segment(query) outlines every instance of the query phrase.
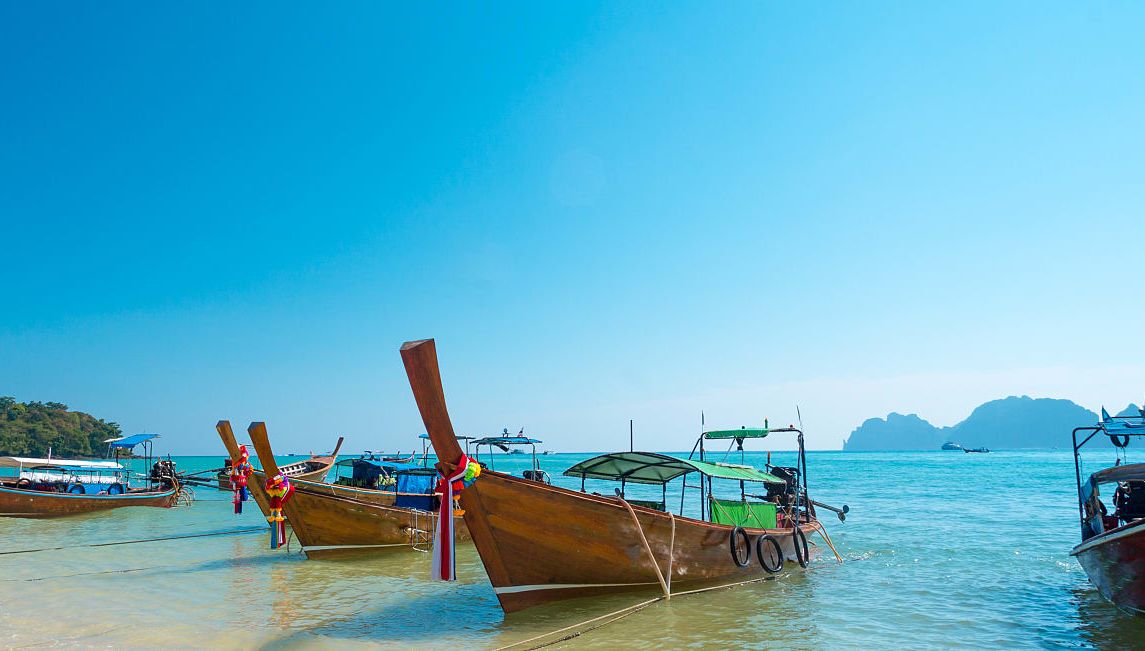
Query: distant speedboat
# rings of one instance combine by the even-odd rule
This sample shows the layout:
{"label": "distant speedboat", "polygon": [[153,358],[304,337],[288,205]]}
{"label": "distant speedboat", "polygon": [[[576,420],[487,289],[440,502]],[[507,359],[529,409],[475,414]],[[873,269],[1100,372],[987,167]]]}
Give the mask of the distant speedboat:
{"label": "distant speedboat", "polygon": [[967,453],[988,453],[992,451],[984,446],[979,448],[963,448],[963,451]]}
{"label": "distant speedboat", "polygon": [[956,451],[965,449],[959,444],[954,442],[949,441],[944,443],[941,447],[942,450],[951,451]]}
{"label": "distant speedboat", "polygon": [[[1140,416],[1111,417],[1102,409],[1102,422],[1093,427],[1081,427],[1073,430],[1073,440],[1082,542],[1071,551],[1088,575],[1089,579],[1103,596],[1121,609],[1140,615],[1145,614],[1145,544],[1145,463],[1118,465],[1094,472],[1083,484],[1080,472],[1080,449],[1098,433],[1106,434],[1115,447],[1125,448],[1133,436],[1145,436],[1145,412]],[[1100,499],[1100,486],[1115,486],[1112,494],[1113,514]],[[1078,432],[1091,432],[1079,443]]]}

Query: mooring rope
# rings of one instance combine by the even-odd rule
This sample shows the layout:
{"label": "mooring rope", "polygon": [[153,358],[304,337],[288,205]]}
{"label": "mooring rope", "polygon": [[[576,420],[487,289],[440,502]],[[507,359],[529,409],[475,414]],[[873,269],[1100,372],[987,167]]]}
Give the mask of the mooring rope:
{"label": "mooring rope", "polygon": [[[619,501],[626,506],[636,525],[646,551],[651,559],[664,594],[658,597],[630,606],[578,623],[500,647],[495,651],[501,651],[525,646],[543,639],[571,631],[573,632],[553,640],[527,647],[527,651],[532,651],[566,641],[624,618],[661,601],[667,601],[673,596],[679,597],[717,590],[726,589],[773,579],[773,576],[763,576],[752,579],[672,593],[670,589],[671,572],[674,554],[675,521],[673,513],[669,512],[672,528],[670,547],[668,577],[666,581],[652,552],[642,527],[634,511],[627,501],[618,497]],[[839,562],[843,562],[821,523],[816,520],[817,530],[834,553]],[[584,627],[595,623],[595,626]]]}
{"label": "mooring rope", "polygon": [[[532,651],[575,638],[584,633],[592,631],[624,618],[658,602],[667,601],[667,597],[661,596],[572,625],[500,647],[495,651],[502,651],[523,646],[539,640],[585,626],[602,620],[606,620],[594,626],[581,630],[577,630],[560,638],[532,646],[527,647],[525,651]],[[769,576],[762,576],[752,579],[672,593],[677,597],[730,588],[770,580],[775,577]]]}
{"label": "mooring rope", "polygon": [[[625,506],[632,517],[646,552],[656,573],[656,575],[661,587],[665,598],[670,598],[671,594],[657,560],[653,553],[645,535],[643,528],[631,505],[622,497],[616,498]],[[673,521],[673,530],[674,528],[674,519]]]}
{"label": "mooring rope", "polygon": [[264,527],[253,528],[216,532],[160,537],[145,539],[76,545],[5,551],[0,551],[0,555],[8,555],[72,549],[102,547],[154,542],[176,540],[251,533],[265,531]]}
{"label": "mooring rope", "polygon": [[843,559],[833,544],[823,524],[817,520],[815,521],[816,529],[820,535],[836,557],[838,562],[842,563]]}

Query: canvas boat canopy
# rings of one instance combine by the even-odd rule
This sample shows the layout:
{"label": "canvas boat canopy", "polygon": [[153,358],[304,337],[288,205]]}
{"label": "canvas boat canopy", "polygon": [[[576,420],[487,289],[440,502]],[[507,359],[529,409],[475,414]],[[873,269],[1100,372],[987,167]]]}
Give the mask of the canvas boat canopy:
{"label": "canvas boat canopy", "polygon": [[142,433],[118,438],[105,440],[104,442],[109,444],[109,447],[114,448],[131,449],[140,444],[154,439],[159,437],[159,434],[154,434]]}
{"label": "canvas boat canopy", "polygon": [[707,439],[732,439],[755,438],[764,438],[772,431],[768,428],[748,428],[744,427],[739,429],[725,430],[716,430],[704,432],[703,437]]}
{"label": "canvas boat canopy", "polygon": [[96,470],[122,470],[123,468],[120,464],[113,461],[95,461],[15,457],[0,457],[0,468],[16,468],[27,467]]}
{"label": "canvas boat canopy", "polygon": [[1139,463],[1110,467],[1099,471],[1091,475],[1090,481],[1094,484],[1103,484],[1135,480],[1141,480],[1145,479],[1145,463]]}
{"label": "canvas boat canopy", "polygon": [[749,466],[705,462],[681,459],[662,454],[649,452],[619,452],[601,455],[581,462],[564,471],[565,476],[649,484],[663,484],[691,472],[699,472],[710,477],[751,482],[784,484],[784,480]]}
{"label": "canvas boat canopy", "polygon": [[363,464],[383,469],[392,473],[435,474],[438,472],[432,468],[427,468],[416,463],[400,461],[391,461],[363,458],[348,458],[337,462],[336,466],[351,467]]}

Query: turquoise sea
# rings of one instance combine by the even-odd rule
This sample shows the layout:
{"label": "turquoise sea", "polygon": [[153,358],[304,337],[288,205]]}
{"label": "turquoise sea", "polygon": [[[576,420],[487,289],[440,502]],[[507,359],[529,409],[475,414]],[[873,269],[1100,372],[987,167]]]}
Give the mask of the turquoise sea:
{"label": "turquoise sea", "polygon": [[[858,648],[881,647],[1007,648],[1086,647],[1124,649],[1145,644],[1145,619],[1126,616],[1100,598],[1068,551],[1079,539],[1072,456],[1066,451],[871,453],[813,452],[807,456],[812,498],[852,507],[846,522],[824,520],[845,562],[822,553],[807,571],[787,571],[777,580],[659,602],[625,618],[558,644],[556,648]],[[459,546],[459,583],[430,582],[427,554],[409,549],[353,561],[308,561],[297,549],[269,551],[260,513],[252,502],[241,517],[232,514],[228,493],[197,487],[194,506],[169,510],[140,508],[58,520],[0,520],[0,647],[179,648],[299,648],[350,647],[496,648],[609,613],[657,594],[565,603],[503,616],[472,546]],[[539,457],[558,485],[580,486],[559,472],[590,454],[560,454]],[[181,470],[195,471],[220,465],[221,457],[176,457]],[[227,534],[135,544],[92,547],[83,545],[205,533]],[[498,457],[498,470],[527,467],[529,457]],[[1097,449],[1089,470],[1112,463],[1112,450]],[[65,549],[13,554],[8,552],[56,547]],[[762,463],[763,454],[747,454],[747,462]],[[541,521],[538,530],[561,524]]]}

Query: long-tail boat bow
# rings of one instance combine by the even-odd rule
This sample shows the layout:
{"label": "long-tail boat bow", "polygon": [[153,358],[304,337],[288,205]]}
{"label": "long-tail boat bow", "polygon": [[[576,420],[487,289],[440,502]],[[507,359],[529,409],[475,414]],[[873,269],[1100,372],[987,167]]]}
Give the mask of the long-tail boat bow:
{"label": "long-tail boat bow", "polygon": [[[789,482],[768,473],[647,453],[630,453],[640,458],[621,460],[648,470],[650,475],[637,481],[657,485],[690,472],[742,482],[761,482],[800,497],[784,509],[784,523],[738,521],[739,516],[759,515],[766,508],[745,506],[729,516],[735,523],[690,518],[668,512],[664,502],[631,499],[619,490],[616,497],[580,492],[488,469],[459,496],[466,524],[503,610],[508,613],[555,600],[633,590],[660,590],[669,597],[674,585],[687,590],[720,587],[761,580],[782,570],[786,558],[805,566],[810,557],[806,535],[822,528],[802,500],[806,485],[793,479]],[[465,459],[447,412],[434,340],[406,342],[400,351],[426,430],[441,461],[438,468],[446,478],[456,475]],[[613,477],[597,468],[580,476]],[[627,472],[614,476],[620,482],[630,479]],[[602,464],[618,455],[603,455]]]}

